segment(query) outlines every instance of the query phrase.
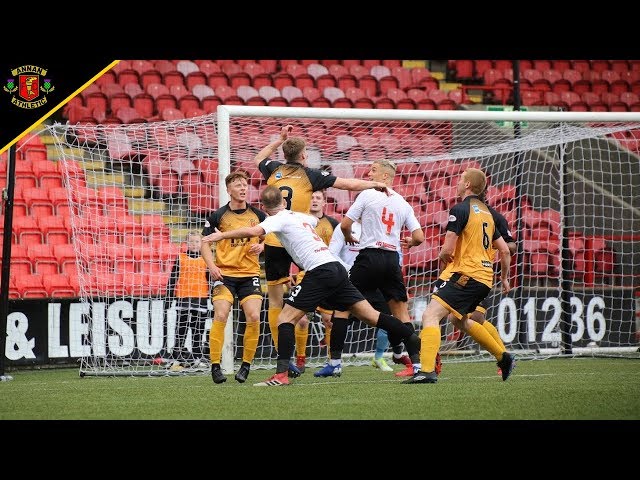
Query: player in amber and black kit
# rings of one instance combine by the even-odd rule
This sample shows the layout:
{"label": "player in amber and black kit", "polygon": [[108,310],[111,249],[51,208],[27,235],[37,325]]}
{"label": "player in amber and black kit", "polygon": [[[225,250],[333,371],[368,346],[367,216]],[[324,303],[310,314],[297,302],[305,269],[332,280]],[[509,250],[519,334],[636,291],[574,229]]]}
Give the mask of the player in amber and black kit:
{"label": "player in amber and black kit", "polygon": [[[222,372],[220,363],[226,323],[236,296],[246,316],[246,326],[243,343],[243,362],[234,379],[243,384],[247,378],[256,352],[260,331],[260,314],[262,303],[262,292],[260,282],[259,254],[263,251],[262,239],[255,237],[222,240],[216,243],[215,261],[210,242],[202,241],[202,255],[214,283],[212,299],[214,310],[214,317],[210,333],[211,376],[215,384],[226,382],[226,377]],[[206,236],[217,231],[222,232],[257,225],[266,218],[266,213],[246,203],[248,187],[248,175],[243,171],[235,171],[226,176],[225,182],[230,199],[228,203],[217,210],[207,218],[202,234]]]}
{"label": "player in amber and black kit", "polygon": [[[346,190],[358,191],[374,188],[386,189],[386,185],[381,182],[335,177],[328,172],[305,166],[308,156],[305,139],[298,137],[289,137],[294,127],[288,124],[281,129],[279,138],[262,149],[254,158],[254,162],[266,180],[269,186],[273,185],[279,189],[286,203],[286,209],[306,214],[310,214],[311,196],[313,192],[331,187]],[[269,305],[268,310],[268,319],[275,348],[278,349],[278,336],[277,319],[283,307],[284,284],[289,283],[292,259],[274,234],[268,234],[265,239],[265,272],[267,281]],[[282,146],[285,162],[268,159]],[[293,365],[289,372],[294,377],[299,375],[300,371]]]}
{"label": "player in amber and black kit", "polygon": [[423,327],[421,332],[420,369],[413,377],[402,383],[417,384],[438,382],[436,372],[429,367],[433,365],[441,343],[440,320],[450,313],[458,320],[459,328],[470,336],[485,349],[495,356],[502,371],[502,379],[506,380],[512,372],[515,362],[512,355],[502,349],[489,332],[478,323],[468,318],[480,302],[485,299],[493,286],[493,263],[496,249],[500,252],[502,293],[506,294],[510,291],[509,273],[511,253],[507,244],[496,227],[494,217],[487,207],[478,197],[486,187],[486,175],[480,169],[468,168],[461,175],[457,187],[458,196],[463,200],[451,209],[444,242],[439,255],[442,267],[454,264],[450,267],[451,275],[449,279],[439,284],[422,316]]}
{"label": "player in amber and black kit", "polygon": [[[516,244],[513,238],[506,219],[504,216],[489,205],[486,200],[486,189],[479,195],[478,199],[486,205],[493,217],[497,229],[507,244],[512,256],[516,251]],[[495,326],[486,320],[486,314],[488,307],[488,302],[486,298],[477,305],[474,311],[470,314],[469,318],[482,326],[488,331],[500,347],[501,351],[506,351],[506,348]],[[437,291],[438,286],[450,279],[452,273],[453,263],[449,263],[445,269],[440,273],[439,277],[434,286],[434,292]],[[456,328],[460,329],[459,321],[453,314],[449,314],[449,319]],[[489,256],[495,258],[497,252],[494,250]],[[500,367],[498,369],[498,375],[502,376],[502,371]]]}

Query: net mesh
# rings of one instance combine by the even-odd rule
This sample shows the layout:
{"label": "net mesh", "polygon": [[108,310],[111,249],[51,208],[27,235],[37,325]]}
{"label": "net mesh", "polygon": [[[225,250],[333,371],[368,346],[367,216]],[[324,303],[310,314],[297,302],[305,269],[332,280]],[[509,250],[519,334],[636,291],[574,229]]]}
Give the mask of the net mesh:
{"label": "net mesh", "polygon": [[[185,249],[186,233],[203,228],[205,217],[221,205],[219,186],[225,172],[243,168],[251,177],[248,201],[259,207],[259,193],[266,183],[252,161],[257,151],[278,137],[281,125],[294,125],[292,134],[307,139],[308,166],[327,169],[339,177],[365,178],[372,160],[386,157],[399,165],[393,187],[409,201],[425,231],[426,242],[403,253],[404,273],[410,296],[409,310],[417,329],[438,272],[437,257],[448,219],[448,211],[456,202],[456,183],[461,172],[472,165],[486,172],[489,182],[487,201],[506,217],[519,250],[512,260],[513,291],[504,298],[495,288],[490,295],[487,317],[497,328],[508,349],[522,356],[539,357],[564,354],[627,354],[638,349],[635,296],[640,266],[638,243],[640,227],[638,179],[640,175],[637,136],[640,124],[617,122],[596,123],[522,122],[517,127],[506,121],[384,120],[234,116],[219,125],[215,114],[183,120],[129,125],[51,125],[67,181],[78,279],[86,309],[86,356],[82,357],[81,371],[87,374],[167,374],[167,364],[157,359],[171,360],[177,342],[184,341],[189,349],[195,334],[208,344],[212,305],[202,327],[190,329],[186,338],[176,339],[176,306],[166,301],[166,285],[176,256]],[[442,321],[442,350],[446,362],[489,358],[471,339]],[[375,329],[354,321],[345,345],[344,362],[362,364],[375,348]],[[276,355],[268,328],[265,300],[255,367],[274,367]],[[312,317],[307,349],[308,365],[320,365],[326,361],[322,323]],[[328,188],[326,214],[340,220],[355,198],[354,193]],[[244,317],[234,305],[233,356],[240,359]],[[221,128],[229,130],[229,157],[219,154],[218,135]],[[273,158],[284,159],[280,148]]]}

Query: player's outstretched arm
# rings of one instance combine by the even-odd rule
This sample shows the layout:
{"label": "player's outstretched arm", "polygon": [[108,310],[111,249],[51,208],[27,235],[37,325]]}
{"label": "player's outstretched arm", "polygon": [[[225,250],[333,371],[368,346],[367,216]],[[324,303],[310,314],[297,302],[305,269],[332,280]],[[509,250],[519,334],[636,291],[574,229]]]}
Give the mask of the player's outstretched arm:
{"label": "player's outstretched arm", "polygon": [[338,177],[332,187],[344,190],[356,191],[360,191],[369,189],[374,188],[383,191],[387,192],[387,185],[382,182],[376,182],[367,180],[359,179],[349,179]]}
{"label": "player's outstretched arm", "polygon": [[221,232],[216,228],[214,232],[202,238],[202,242],[216,242],[225,239],[254,237],[264,235],[265,231],[261,226],[257,225],[252,227],[245,227],[237,229]]}

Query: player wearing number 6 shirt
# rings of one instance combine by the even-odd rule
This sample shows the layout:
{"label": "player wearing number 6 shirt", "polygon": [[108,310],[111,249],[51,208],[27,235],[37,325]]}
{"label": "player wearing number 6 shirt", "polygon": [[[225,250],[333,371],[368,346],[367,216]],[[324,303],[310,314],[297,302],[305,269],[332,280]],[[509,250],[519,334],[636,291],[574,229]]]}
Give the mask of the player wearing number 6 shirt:
{"label": "player wearing number 6 shirt", "polygon": [[[399,261],[400,249],[420,245],[424,240],[424,233],[416,217],[412,207],[402,196],[392,190],[387,194],[373,190],[361,192],[342,220],[341,229],[348,244],[359,244],[360,251],[350,271],[350,280],[366,298],[372,298],[376,290],[380,290],[388,304],[392,314],[413,330],[407,305],[408,297]],[[388,160],[377,160],[372,163],[368,175],[371,180],[382,182],[391,187],[396,171],[396,165]],[[394,352],[394,362],[406,364],[404,372],[398,372],[397,376],[409,376],[419,369],[419,357],[408,358],[402,354],[403,349],[399,338],[389,335],[389,339]],[[331,356],[338,355],[343,346],[347,326],[333,320]],[[362,231],[359,242],[352,237],[352,225],[354,221],[361,221]],[[411,236],[400,239],[403,228],[411,232]]]}
{"label": "player wearing number 6 shirt", "polygon": [[468,168],[461,174],[457,187],[457,194],[463,200],[451,209],[444,242],[439,255],[442,267],[452,263],[450,278],[439,285],[422,315],[421,348],[421,362],[426,368],[404,382],[410,384],[437,383],[437,373],[427,367],[432,365],[441,343],[440,320],[451,313],[459,320],[460,329],[469,335],[485,349],[495,356],[502,371],[502,379],[506,380],[511,374],[514,364],[513,356],[502,349],[488,331],[467,317],[489,293],[493,285],[494,272],[493,265],[495,250],[500,251],[502,292],[506,294],[511,289],[509,281],[510,252],[507,244],[496,227],[494,217],[487,207],[478,197],[486,187],[486,175],[480,169]]}
{"label": "player wearing number 6 shirt", "polygon": [[[311,197],[313,192],[330,187],[346,190],[359,191],[372,188],[385,188],[385,184],[365,180],[339,178],[319,169],[306,167],[306,162],[308,157],[305,139],[298,137],[289,137],[294,127],[287,125],[281,128],[279,138],[262,149],[254,158],[254,162],[266,180],[268,185],[273,185],[280,190],[286,203],[286,209],[307,214],[310,214]],[[265,274],[267,282],[269,306],[268,311],[268,319],[275,348],[278,349],[278,338],[277,319],[283,305],[284,285],[289,282],[292,258],[282,246],[274,234],[265,237]],[[281,145],[286,163],[269,159]]]}
{"label": "player wearing number 6 shirt", "polygon": [[[493,217],[497,229],[507,244],[512,256],[516,251],[516,244],[511,234],[506,218],[487,203],[486,198],[486,189],[479,195],[478,199],[486,205]],[[506,348],[501,338],[497,329],[486,318],[486,312],[488,308],[487,297],[478,304],[475,309],[469,316],[470,319],[476,322],[489,332],[499,346],[501,351],[506,351]],[[438,286],[449,280],[452,274],[454,263],[449,263],[444,270],[440,273],[439,277],[434,286],[434,292],[438,290]],[[462,330],[461,321],[456,318],[453,314],[449,314],[448,318],[457,329]],[[497,253],[495,250],[490,250],[489,257],[495,258]],[[502,370],[498,367],[498,375],[502,377]]]}
{"label": "player wearing number 6 shirt", "polygon": [[[260,274],[259,255],[263,250],[262,240],[255,236],[217,242],[214,260],[210,242],[201,240],[201,253],[214,281],[212,299],[214,310],[214,317],[210,332],[210,342],[211,374],[214,383],[218,384],[227,381],[220,365],[222,348],[224,341],[225,327],[235,296],[246,316],[246,326],[243,342],[243,362],[234,378],[239,382],[245,383],[257,348],[260,330],[260,312],[262,304],[262,292],[260,284]],[[230,201],[210,215],[206,220],[202,234],[207,235],[216,230],[225,231],[244,227],[255,226],[266,218],[265,213],[247,204],[248,176],[243,170],[229,173],[225,179]]]}
{"label": "player wearing number 6 shirt", "polygon": [[264,208],[269,217],[256,226],[221,232],[217,230],[212,234],[204,237],[202,241],[219,241],[224,239],[250,237],[271,233],[275,233],[282,244],[292,258],[306,273],[301,283],[292,289],[278,318],[279,344],[276,373],[266,381],[255,384],[255,386],[280,386],[289,384],[287,370],[295,348],[294,333],[294,326],[302,316],[320,306],[327,309],[335,308],[349,312],[369,325],[381,328],[404,341],[411,354],[417,354],[419,341],[415,333],[395,317],[376,311],[349,280],[348,273],[340,261],[330,252],[328,247],[317,234],[314,228],[317,223],[316,217],[286,210],[285,202],[279,189],[274,186],[267,186],[261,194],[261,200]]}

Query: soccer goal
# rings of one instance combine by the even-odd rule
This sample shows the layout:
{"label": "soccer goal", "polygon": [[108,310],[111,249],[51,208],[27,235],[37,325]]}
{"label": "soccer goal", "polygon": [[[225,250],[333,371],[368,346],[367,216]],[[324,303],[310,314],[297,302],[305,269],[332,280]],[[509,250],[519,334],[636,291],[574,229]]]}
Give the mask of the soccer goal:
{"label": "soccer goal", "polygon": [[[203,331],[188,331],[186,338],[176,340],[176,311],[165,290],[174,260],[185,247],[186,233],[203,228],[205,217],[228,200],[223,178],[234,169],[246,169],[251,178],[248,201],[259,206],[259,193],[266,184],[252,161],[257,152],[279,135],[281,125],[293,124],[293,134],[307,139],[310,166],[325,169],[340,177],[365,178],[372,161],[383,157],[398,164],[394,187],[413,207],[425,231],[426,242],[403,253],[404,274],[410,295],[410,312],[417,329],[438,273],[437,257],[448,219],[448,210],[455,204],[458,176],[468,167],[479,167],[488,175],[487,201],[507,218],[519,250],[512,260],[512,293],[503,297],[496,288],[489,295],[487,317],[497,328],[508,349],[523,359],[565,355],[628,355],[638,351],[637,294],[640,276],[640,207],[638,179],[640,175],[640,113],[522,112],[472,110],[436,111],[219,106],[217,114],[169,122],[121,125],[54,125],[48,128],[55,135],[67,186],[78,276],[84,308],[85,350],[80,369],[83,375],[165,375],[195,371],[169,372],[160,359],[171,360],[178,340],[191,347],[195,334],[207,343],[211,314]],[[470,339],[443,320],[441,350],[446,361],[485,360],[491,358]],[[345,344],[344,362],[354,364],[367,363],[375,348],[374,329],[354,321]],[[229,372],[241,354],[243,319],[236,306],[228,323],[223,366]],[[266,318],[266,283],[263,321],[254,367],[273,368],[276,356]],[[308,365],[321,365],[326,360],[322,323],[312,319],[307,347]],[[351,193],[329,188],[325,213],[340,220],[356,197]],[[280,149],[274,158],[284,159]]]}

